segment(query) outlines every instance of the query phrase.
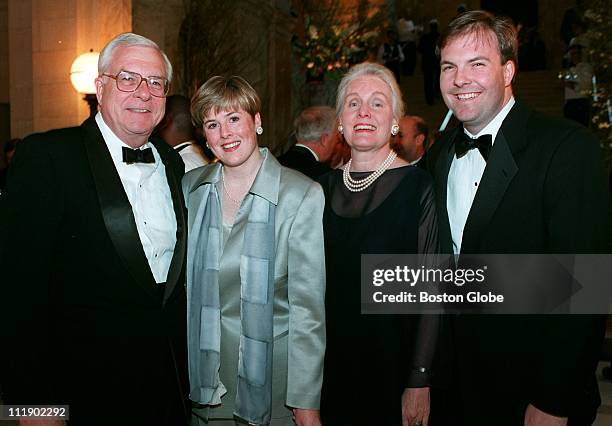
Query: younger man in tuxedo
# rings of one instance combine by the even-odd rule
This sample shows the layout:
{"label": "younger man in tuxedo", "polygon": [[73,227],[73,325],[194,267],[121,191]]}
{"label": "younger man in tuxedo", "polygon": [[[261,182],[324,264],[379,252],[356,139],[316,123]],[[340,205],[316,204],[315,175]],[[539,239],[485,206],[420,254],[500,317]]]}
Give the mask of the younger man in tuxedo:
{"label": "younger man in tuxedo", "polygon": [[[547,117],[531,110],[513,97],[512,84],[517,68],[517,45],[516,30],[510,21],[482,11],[470,11],[460,15],[452,22],[441,40],[441,92],[446,103],[463,125],[448,132],[432,147],[430,164],[435,178],[442,240],[455,255],[495,253],[596,253],[605,250],[607,203],[600,152],[592,135],[583,128],[564,120]],[[587,425],[592,423],[600,401],[594,374],[603,332],[602,318],[587,316],[545,316],[523,315],[506,316],[460,315],[454,318],[453,335],[456,352],[456,389],[459,423],[467,425]]]}
{"label": "younger man in tuxedo", "polygon": [[10,172],[7,187],[0,199],[0,270],[4,272],[0,288],[0,310],[3,338],[1,380],[5,404],[69,404],[71,425],[147,424],[174,425],[186,424],[186,385],[185,295],[184,284],[185,244],[184,203],[179,184],[185,168],[179,156],[162,141],[148,139],[164,113],[165,101],[173,71],[166,56],[153,41],[129,32],[112,39],[101,52],[96,83],[100,111],[95,118],[86,120],[81,126],[32,135],[19,144]]}

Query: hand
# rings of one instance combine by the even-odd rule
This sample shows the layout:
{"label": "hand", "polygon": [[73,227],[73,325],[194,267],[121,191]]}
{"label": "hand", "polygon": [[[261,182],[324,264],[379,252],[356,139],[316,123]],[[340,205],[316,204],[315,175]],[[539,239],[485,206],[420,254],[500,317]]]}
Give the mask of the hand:
{"label": "hand", "polygon": [[567,426],[567,417],[559,417],[548,414],[540,410],[534,406],[530,404],[525,411],[524,426]]}
{"label": "hand", "polygon": [[320,412],[319,410],[294,408],[293,411],[294,416],[294,420],[297,426],[321,426]]}
{"label": "hand", "polygon": [[404,390],[402,397],[402,426],[414,426],[418,425],[427,426],[428,424],[430,409],[430,402],[429,387],[422,388],[408,388]]}

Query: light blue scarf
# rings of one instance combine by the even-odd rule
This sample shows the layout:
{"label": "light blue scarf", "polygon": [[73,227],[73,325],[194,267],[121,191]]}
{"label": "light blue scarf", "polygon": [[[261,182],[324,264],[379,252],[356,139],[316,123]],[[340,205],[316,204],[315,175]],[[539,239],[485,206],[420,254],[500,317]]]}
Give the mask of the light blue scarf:
{"label": "light blue scarf", "polygon": [[[253,424],[269,424],[271,417],[273,341],[274,264],[275,258],[275,204],[250,192],[242,203],[252,203],[246,227],[240,263],[241,291],[241,330],[235,415]],[[221,337],[221,321],[219,287],[219,269],[223,235],[217,186],[213,183],[200,186],[191,197],[201,191],[203,202],[198,206],[188,240],[187,280],[190,399],[204,405],[216,405],[221,403],[221,396],[227,392],[219,377]]]}

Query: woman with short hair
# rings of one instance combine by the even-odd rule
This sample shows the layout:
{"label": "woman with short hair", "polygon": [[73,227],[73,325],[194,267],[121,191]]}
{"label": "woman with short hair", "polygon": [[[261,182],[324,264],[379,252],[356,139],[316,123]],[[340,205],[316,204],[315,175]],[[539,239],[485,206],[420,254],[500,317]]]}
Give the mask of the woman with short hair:
{"label": "woman with short hair", "polygon": [[322,227],[323,195],[319,185],[301,174],[281,166],[268,150],[258,148],[257,136],[263,133],[259,96],[243,78],[215,76],[199,88],[192,100],[192,115],[195,126],[203,128],[208,145],[219,161],[188,173],[182,181],[188,213],[188,245],[187,278],[190,398],[200,405],[194,412],[212,425],[242,423],[280,425],[293,425],[291,407],[297,425],[319,425],[319,404],[325,341],[325,323],[324,308],[325,275]]}
{"label": "woman with short hair", "polygon": [[363,63],[351,68],[340,82],[336,106],[340,130],[351,149],[351,158],[342,169],[330,172],[320,179],[326,198],[324,224],[327,276],[327,347],[322,402],[322,420],[327,425],[419,425],[428,423],[430,374],[438,331],[438,316],[362,315],[360,293],[361,254],[436,253],[438,248],[437,228],[432,179],[428,173],[398,157],[390,145],[391,138],[399,132],[398,122],[404,113],[401,92],[392,73],[381,64]]}

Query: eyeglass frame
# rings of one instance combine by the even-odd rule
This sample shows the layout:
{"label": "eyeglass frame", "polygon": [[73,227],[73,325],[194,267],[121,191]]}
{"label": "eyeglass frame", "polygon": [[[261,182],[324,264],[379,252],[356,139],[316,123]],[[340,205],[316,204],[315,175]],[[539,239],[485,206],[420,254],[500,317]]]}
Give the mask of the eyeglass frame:
{"label": "eyeglass frame", "polygon": [[[170,82],[167,78],[159,76],[150,76],[144,77],[140,74],[135,72],[125,70],[121,70],[115,75],[105,73],[101,73],[100,76],[105,76],[111,78],[115,80],[117,89],[122,92],[127,93],[132,93],[138,90],[143,81],[146,81],[147,89],[152,96],[160,98],[164,98],[168,95],[170,88]],[[118,75],[123,72],[127,73],[131,75],[140,77],[140,80],[134,89],[135,90],[124,90],[119,87]],[[164,92],[162,96],[157,95],[152,92],[150,88],[150,84],[149,79],[152,78],[162,79],[165,81],[164,88]]]}

